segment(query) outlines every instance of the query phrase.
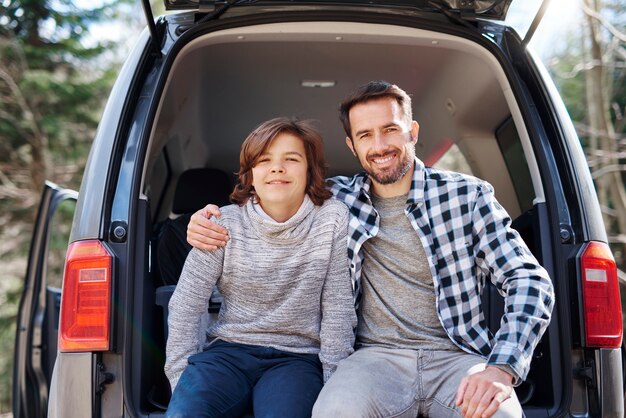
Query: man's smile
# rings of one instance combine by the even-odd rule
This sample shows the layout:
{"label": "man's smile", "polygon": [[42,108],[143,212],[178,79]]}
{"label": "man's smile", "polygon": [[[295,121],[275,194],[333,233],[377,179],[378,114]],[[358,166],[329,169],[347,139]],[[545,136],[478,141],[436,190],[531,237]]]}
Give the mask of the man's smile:
{"label": "man's smile", "polygon": [[393,160],[397,158],[397,153],[395,152],[389,152],[382,155],[371,156],[367,159],[371,162],[377,165],[386,165]]}

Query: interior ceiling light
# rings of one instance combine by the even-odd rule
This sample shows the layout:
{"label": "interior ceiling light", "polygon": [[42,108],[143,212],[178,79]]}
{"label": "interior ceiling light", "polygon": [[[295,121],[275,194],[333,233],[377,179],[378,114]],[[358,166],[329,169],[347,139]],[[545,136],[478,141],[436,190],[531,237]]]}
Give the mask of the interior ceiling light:
{"label": "interior ceiling light", "polygon": [[325,88],[334,87],[336,83],[334,80],[302,80],[301,82],[301,86],[303,87],[316,88]]}

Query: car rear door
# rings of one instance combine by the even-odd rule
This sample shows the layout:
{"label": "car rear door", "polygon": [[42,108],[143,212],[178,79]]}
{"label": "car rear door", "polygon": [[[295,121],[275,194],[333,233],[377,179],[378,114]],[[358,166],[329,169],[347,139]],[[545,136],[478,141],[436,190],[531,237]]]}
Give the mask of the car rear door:
{"label": "car rear door", "polygon": [[12,406],[14,417],[45,417],[47,413],[48,392],[57,350],[59,314],[63,268],[71,224],[78,193],[72,190],[61,188],[51,183],[46,182],[35,222],[31,244],[26,275],[18,313],[14,357]]}

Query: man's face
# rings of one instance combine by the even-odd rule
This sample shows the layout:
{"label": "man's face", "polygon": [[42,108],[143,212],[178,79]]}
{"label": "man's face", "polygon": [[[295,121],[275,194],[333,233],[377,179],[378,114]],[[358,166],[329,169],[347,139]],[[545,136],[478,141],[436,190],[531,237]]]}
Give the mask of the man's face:
{"label": "man's face", "polygon": [[358,104],[351,108],[349,114],[352,138],[346,138],[346,143],[353,153],[359,160],[364,169],[374,181],[382,185],[389,185],[397,182],[405,176],[413,166],[415,151],[414,147],[417,141],[419,127],[416,121],[407,121],[399,104],[392,98],[382,98]]}

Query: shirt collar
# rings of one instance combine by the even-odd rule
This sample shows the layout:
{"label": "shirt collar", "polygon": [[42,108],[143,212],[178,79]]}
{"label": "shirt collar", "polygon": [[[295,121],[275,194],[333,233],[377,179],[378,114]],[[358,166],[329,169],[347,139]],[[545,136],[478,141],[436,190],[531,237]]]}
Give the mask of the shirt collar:
{"label": "shirt collar", "polygon": [[425,167],[422,161],[415,157],[414,162],[415,162],[413,174],[411,183],[411,187],[408,194],[407,200],[407,204],[418,204],[422,203],[424,199],[425,179]]}

